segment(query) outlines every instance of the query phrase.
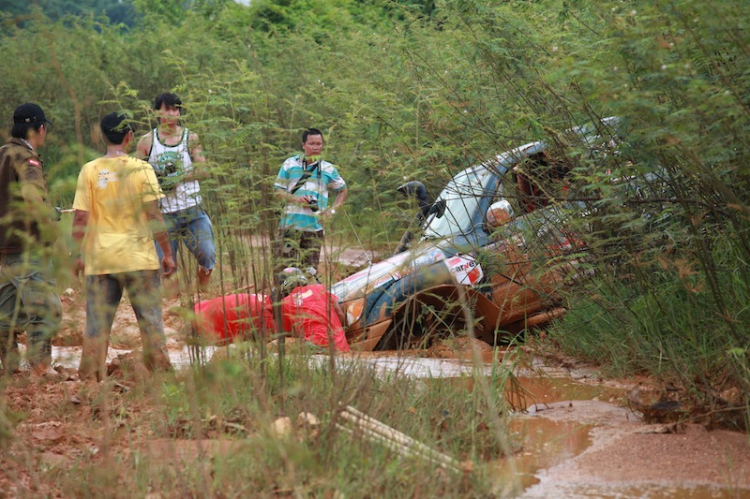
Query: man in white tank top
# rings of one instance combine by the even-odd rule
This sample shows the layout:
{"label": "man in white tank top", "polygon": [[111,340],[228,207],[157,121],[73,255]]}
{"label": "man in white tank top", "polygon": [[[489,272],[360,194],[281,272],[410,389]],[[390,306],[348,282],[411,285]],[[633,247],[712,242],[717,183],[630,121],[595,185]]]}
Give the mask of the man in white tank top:
{"label": "man in white tank top", "polygon": [[180,98],[172,93],[162,93],[157,96],[154,103],[154,109],[158,115],[159,126],[140,138],[137,148],[138,157],[147,160],[154,169],[165,197],[161,201],[161,209],[168,227],[171,247],[176,261],[179,243],[183,242],[187,248],[195,257],[199,265],[198,272],[198,281],[200,289],[205,290],[216,261],[216,255],[211,221],[202,208],[199,181],[209,177],[209,173],[204,166],[205,160],[196,134],[181,126],[178,119],[182,113],[182,104]]}

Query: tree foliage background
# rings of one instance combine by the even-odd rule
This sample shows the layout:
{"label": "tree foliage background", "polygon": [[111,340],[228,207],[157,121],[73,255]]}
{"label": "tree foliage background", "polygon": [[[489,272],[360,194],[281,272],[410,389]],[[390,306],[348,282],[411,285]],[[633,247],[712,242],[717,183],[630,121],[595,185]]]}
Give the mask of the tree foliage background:
{"label": "tree foliage background", "polygon": [[[127,109],[141,122],[143,133],[152,126],[151,101],[158,92],[176,90],[186,104],[185,124],[200,134],[215,176],[207,186],[225,229],[242,226],[250,233],[273,230],[270,185],[283,158],[300,149],[300,132],[311,125],[323,129],[327,140],[326,155],[339,166],[351,189],[346,218],[337,221],[340,237],[374,247],[393,247],[405,220],[409,218],[393,192],[405,180],[422,179],[434,194],[452,174],[508,149],[599,117],[618,115],[629,124],[629,149],[603,166],[580,154],[581,178],[606,195],[605,170],[626,175],[660,166],[668,173],[671,195],[659,212],[673,222],[659,227],[659,242],[646,253],[627,246],[617,265],[602,259],[601,275],[617,278],[596,283],[601,302],[571,303],[581,313],[569,315],[564,343],[572,352],[606,362],[617,356],[624,371],[669,367],[685,378],[728,368],[747,393],[750,389],[748,355],[749,168],[748,153],[750,35],[744,25],[750,6],[743,1],[585,2],[574,0],[509,1],[459,0],[415,1],[299,0],[261,0],[245,6],[221,0],[64,3],[47,0],[30,8],[8,2],[3,19],[0,117],[10,117],[14,106],[29,100],[41,104],[55,122],[45,154],[54,196],[60,204],[70,203],[79,166],[102,151],[97,129],[98,118],[115,109]],[[619,208],[616,200],[610,200],[609,225],[648,232],[637,212]],[[113,17],[115,10],[132,8],[132,15]],[[6,119],[0,132],[7,137],[11,119]],[[701,365],[683,370],[684,358]],[[623,274],[634,280],[623,287]]]}

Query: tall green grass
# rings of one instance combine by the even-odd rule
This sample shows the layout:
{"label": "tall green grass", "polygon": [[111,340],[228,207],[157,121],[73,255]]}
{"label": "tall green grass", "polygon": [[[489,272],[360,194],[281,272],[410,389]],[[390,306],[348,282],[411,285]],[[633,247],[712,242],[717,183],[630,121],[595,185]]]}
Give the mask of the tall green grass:
{"label": "tall green grass", "polygon": [[[226,359],[138,384],[128,394],[111,385],[90,386],[81,396],[95,408],[86,424],[94,433],[105,431],[96,455],[81,455],[68,468],[33,469],[42,484],[54,484],[63,496],[87,497],[104,495],[118,497],[156,493],[168,498],[187,495],[275,497],[282,496],[378,497],[431,496],[485,497],[502,484],[494,484],[491,467],[485,465],[517,449],[502,423],[508,415],[501,399],[508,386],[509,369],[498,370],[489,387],[490,399],[479,385],[488,381],[467,376],[460,382],[410,378],[397,373],[385,376],[357,361],[341,359],[336,370],[330,372],[327,361],[319,365],[306,354],[286,356],[283,388],[280,383],[277,359],[233,354]],[[335,424],[344,422],[337,414],[341,404],[347,404],[460,461],[476,463],[472,471],[448,471],[426,460],[399,456],[383,445],[339,430]],[[314,413],[322,422],[315,435],[295,423],[300,412]],[[290,435],[278,436],[270,430],[274,419],[289,415],[294,426]],[[68,419],[81,409],[67,407],[58,417]],[[202,444],[205,454],[201,454],[196,445]]]}
{"label": "tall green grass", "polygon": [[[723,295],[722,303],[730,313],[723,315],[706,282],[706,277],[694,268],[698,265],[694,259],[665,255],[660,266],[651,266],[627,277],[623,275],[600,275],[570,298],[570,312],[551,331],[550,337],[566,354],[600,364],[608,375],[627,376],[648,373],[664,383],[671,382],[686,390],[688,399],[705,411],[732,411],[735,416],[726,418],[733,424],[743,428],[748,414],[746,394],[750,388],[748,338],[735,335],[735,329],[749,323],[750,286],[743,276],[743,270],[731,259],[731,244],[726,239],[707,236],[714,243],[712,254],[719,265],[711,271]],[[744,395],[738,399],[724,400],[729,389],[738,389]]]}
{"label": "tall green grass", "polygon": [[[173,19],[154,14],[130,30],[87,17],[53,22],[37,12],[22,29],[10,24],[1,39],[0,65],[15,69],[0,81],[0,115],[9,117],[17,103],[38,101],[55,122],[44,154],[54,203],[69,207],[79,166],[102,151],[97,132],[98,118],[115,109],[131,110],[143,133],[154,125],[150,102],[157,93],[170,89],[179,92],[188,111],[183,122],[200,135],[214,177],[204,184],[207,207],[214,221],[221,261],[210,292],[214,295],[250,285],[259,291],[271,288],[269,241],[273,236],[278,208],[271,185],[282,159],[298,151],[301,130],[311,125],[324,129],[327,157],[338,165],[350,188],[350,199],[326,236],[339,247],[358,246],[390,252],[415,207],[403,205],[393,190],[405,180],[420,179],[435,193],[454,173],[511,148],[541,138],[555,142],[577,185],[584,186],[595,230],[583,265],[598,270],[589,289],[568,298],[572,310],[556,337],[562,348],[615,367],[617,373],[646,372],[682,380],[689,390],[704,390],[694,377],[722,386],[725,372],[735,385],[748,392],[747,288],[750,253],[750,173],[748,169],[750,36],[742,23],[748,18],[749,3],[737,0],[664,2],[508,2],[448,0],[425,13],[374,3],[371,12],[362,3],[324,2],[311,14],[303,3],[293,3],[276,19],[272,3],[248,9],[233,4],[190,10]],[[601,152],[562,139],[560,131],[613,114],[622,117],[627,134],[623,144]],[[626,200],[611,189],[611,177],[639,176],[656,169],[664,173],[666,189],[650,194],[646,202]],[[183,282],[193,290],[193,269],[184,264]],[[252,247],[246,241],[260,235],[263,242]]]}

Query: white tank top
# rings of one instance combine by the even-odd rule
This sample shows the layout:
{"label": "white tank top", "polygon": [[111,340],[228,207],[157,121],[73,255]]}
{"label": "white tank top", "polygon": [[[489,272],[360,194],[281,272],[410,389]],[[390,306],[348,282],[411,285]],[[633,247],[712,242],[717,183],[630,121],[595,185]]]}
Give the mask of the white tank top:
{"label": "white tank top", "polygon": [[[172,175],[186,174],[192,171],[193,169],[188,143],[189,131],[184,127],[180,142],[173,146],[163,144],[159,139],[157,128],[152,130],[152,146],[148,161],[152,165],[161,181],[162,175],[168,178]],[[171,213],[196,206],[201,203],[200,188],[198,181],[193,180],[186,182],[180,182],[172,189],[168,188],[168,182],[161,184],[165,197],[161,199],[161,210],[165,213]]]}

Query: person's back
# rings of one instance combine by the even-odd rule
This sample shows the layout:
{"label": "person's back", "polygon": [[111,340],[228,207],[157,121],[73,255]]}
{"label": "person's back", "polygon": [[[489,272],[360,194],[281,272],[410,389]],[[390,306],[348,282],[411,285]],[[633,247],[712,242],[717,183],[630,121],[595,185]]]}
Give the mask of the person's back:
{"label": "person's back", "polygon": [[[103,157],[85,164],[79,174],[73,206],[75,210],[72,233],[74,241],[83,252],[72,264],[75,275],[84,273],[86,277],[86,329],[79,373],[82,379],[103,379],[106,375],[106,356],[113,320],[124,290],[126,289],[141,332],[145,365],[150,370],[171,370],[163,327],[161,308],[161,268],[166,278],[174,272],[174,261],[158,203],[162,196],[154,171],[148,163],[128,157],[126,153],[134,138],[134,130],[126,115],[114,112],[105,116],[100,124],[107,152]],[[155,239],[164,253],[160,264],[154,245]]]}
{"label": "person's back", "polygon": [[86,246],[89,259],[86,263],[87,274],[104,274],[108,273],[159,269],[159,264],[153,246],[153,236],[149,226],[144,204],[158,199],[160,193],[156,192],[148,181],[146,173],[151,171],[151,166],[146,162],[126,156],[113,158],[101,157],[83,166],[82,174],[87,180],[89,196],[89,228]]}
{"label": "person's back", "polygon": [[335,297],[320,283],[296,287],[291,293],[282,300],[282,312],[285,330],[292,331],[304,336],[304,339],[322,347],[328,347],[329,341],[329,331],[336,351],[348,352],[349,348],[339,316],[336,310],[337,305]]}
{"label": "person's back", "polygon": [[275,331],[275,323],[273,319],[270,297],[260,294],[234,294],[201,301],[194,306],[195,318],[193,322],[193,326],[198,334],[202,337],[221,344],[230,342],[234,340],[248,340],[253,339],[253,333],[260,334],[263,330]]}

